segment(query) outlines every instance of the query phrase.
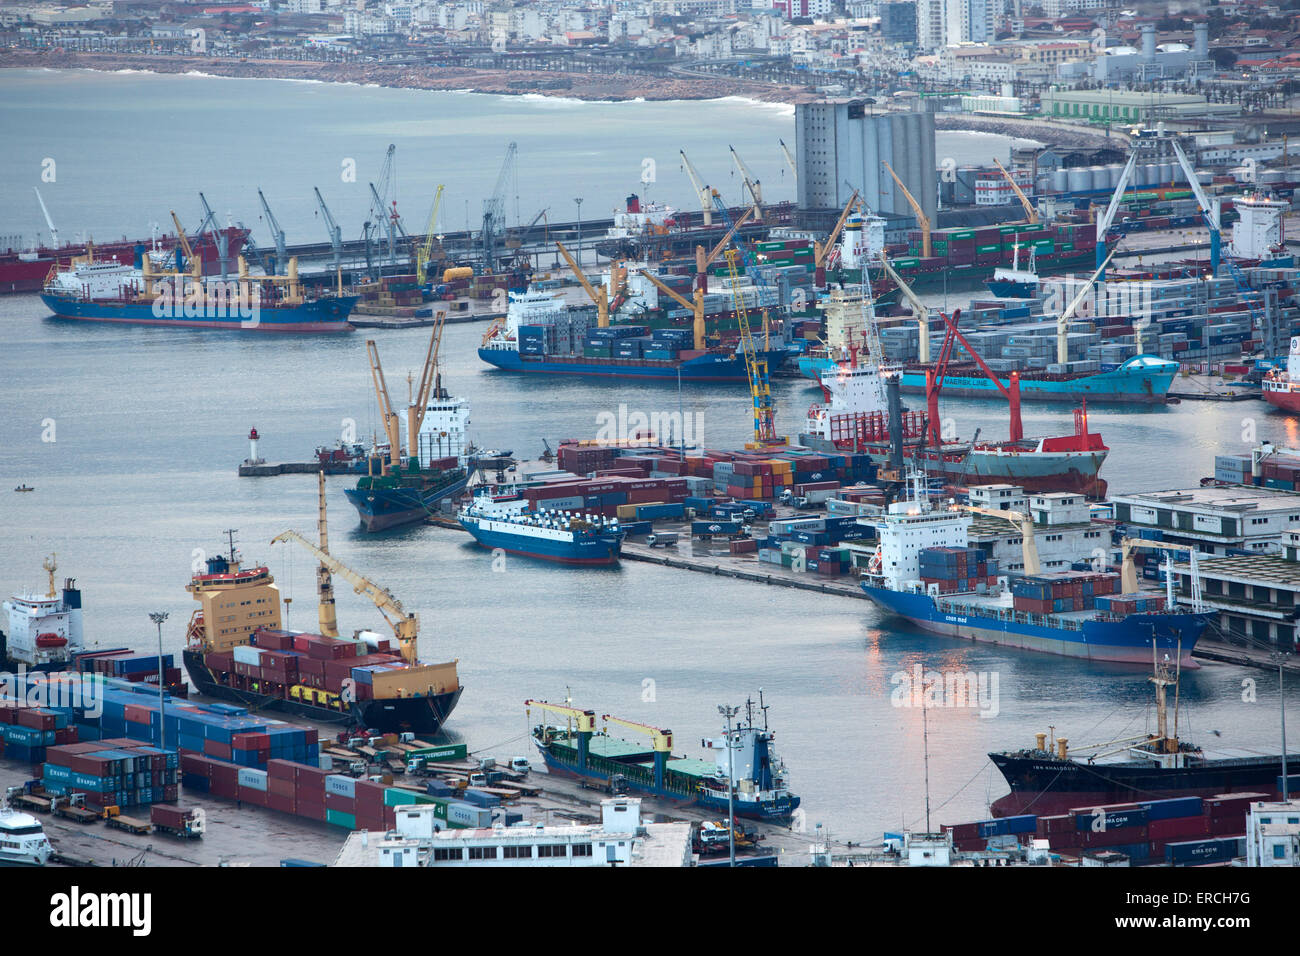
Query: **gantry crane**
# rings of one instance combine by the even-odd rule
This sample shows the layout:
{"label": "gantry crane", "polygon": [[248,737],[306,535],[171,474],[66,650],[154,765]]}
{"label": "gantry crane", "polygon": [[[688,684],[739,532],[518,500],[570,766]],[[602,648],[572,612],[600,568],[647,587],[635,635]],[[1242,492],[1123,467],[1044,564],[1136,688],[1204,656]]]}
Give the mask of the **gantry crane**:
{"label": "gantry crane", "polygon": [[365,595],[376,607],[392,629],[399,646],[401,656],[409,664],[417,664],[418,615],[405,610],[398,599],[387,590],[354,571],[292,529],[275,537],[271,544],[289,540],[298,543],[315,556],[320,563],[332,573],[348,581],[353,587],[355,593]]}
{"label": "gantry crane", "polygon": [[726,253],[736,315],[741,334],[741,339],[753,406],[755,442],[747,443],[746,448],[757,449],[787,443],[789,439],[776,437],[774,421],[775,408],[770,389],[767,359],[758,355],[750,328],[748,313],[739,279],[736,250],[728,249]]}
{"label": "gantry crane", "polygon": [[746,188],[752,198],[755,219],[762,219],[762,204],[763,206],[761,183],[757,178],[753,176],[743,160],[733,146],[728,146],[736,166],[740,172]]}
{"label": "gantry crane", "polygon": [[798,169],[794,158],[789,149],[783,140],[779,140],[780,147],[783,153],[787,163],[795,179],[796,185],[798,180]]}
{"label": "gantry crane", "polygon": [[704,291],[697,286],[693,293],[693,300],[688,300],[669,287],[654,275],[645,270],[638,270],[639,274],[650,281],[660,292],[666,295],[682,307],[691,310],[693,317],[693,347],[697,350],[702,350],[706,348],[707,331],[704,316]]}
{"label": "gantry crane", "polygon": [[665,730],[639,722],[604,714],[601,718],[604,722],[614,723],[637,731],[650,737],[652,741],[654,780],[656,788],[664,787],[667,763],[671,756],[672,742],[673,738],[671,730]]}
{"label": "gantry crane", "polygon": [[887,162],[882,163],[891,176],[916,216],[922,236],[922,256],[927,258],[932,256],[931,245],[931,220],[925,214],[921,206]]}
{"label": "gantry crane", "polygon": [[424,243],[419,251],[416,263],[417,281],[422,287],[428,280],[428,269],[436,236],[436,228],[437,218],[444,189],[444,185],[438,184],[432,206]]}
{"label": "gantry crane", "polygon": [[[1057,318],[1057,362],[1063,364],[1068,363],[1068,326],[1073,315],[1094,288],[1094,284],[1101,279],[1109,262],[1118,251],[1117,247],[1108,253],[1089,279],[1081,285],[1079,291]],[[1140,352],[1141,334],[1138,330],[1137,337]]]}
{"label": "gantry crane", "polygon": [[694,167],[689,160],[683,150],[679,150],[684,168],[695,190],[700,202],[703,216],[703,225],[709,227],[712,223],[712,190],[702,181]]}
{"label": "gantry crane", "polygon": [[570,720],[569,731],[570,736],[574,735],[576,723],[577,747],[577,763],[580,768],[587,768],[590,751],[590,741],[595,729],[596,715],[593,710],[577,708],[569,705],[562,705],[528,698],[525,702],[527,716],[531,720],[531,708],[536,707],[544,712],[550,712],[566,716]]}
{"label": "gantry crane", "polygon": [[930,338],[929,309],[896,271],[882,251],[881,258],[884,271],[894,282],[904,297],[908,299],[919,326],[919,341],[918,358],[921,363],[927,364],[931,361]]}
{"label": "gantry crane", "polygon": [[564,245],[557,240],[556,245],[571,270],[597,309],[598,327],[605,328],[609,326],[610,311],[608,295],[607,291],[603,285],[597,288],[593,286]]}
{"label": "gantry crane", "polygon": [[1010,523],[1020,531],[1022,540],[1023,573],[1027,575],[1040,574],[1041,566],[1036,544],[1034,524],[1031,517],[1020,512],[992,509],[969,505],[957,505],[958,510],[1002,519]]}
{"label": "gantry crane", "polygon": [[1040,220],[1038,212],[1022,189],[1015,181],[1010,172],[999,161],[996,157],[992,161],[1006,179],[1025,210],[1027,225],[1037,225]]}
{"label": "gantry crane", "polygon": [[272,212],[262,190],[258,188],[258,195],[268,227],[271,230],[276,252],[276,260],[268,271],[273,273],[278,272],[288,258],[286,248],[285,234]]}
{"label": "gantry crane", "polygon": [[333,253],[333,266],[336,272],[341,268],[342,245],[341,228],[337,225],[320,192],[319,188],[313,187],[320,211],[326,224]]}

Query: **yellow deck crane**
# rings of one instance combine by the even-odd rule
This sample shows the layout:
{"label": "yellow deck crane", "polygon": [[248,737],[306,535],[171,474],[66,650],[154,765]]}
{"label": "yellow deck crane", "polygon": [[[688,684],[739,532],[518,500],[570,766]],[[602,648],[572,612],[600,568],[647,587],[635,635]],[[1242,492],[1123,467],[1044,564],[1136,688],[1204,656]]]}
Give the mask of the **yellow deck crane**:
{"label": "yellow deck crane", "polygon": [[[596,715],[593,710],[577,708],[569,705],[562,705],[529,698],[525,702],[527,718],[531,721],[531,709],[535,707],[542,711],[564,715],[569,721],[567,738],[572,739],[576,732],[576,748],[579,768],[584,769],[588,766],[590,753],[590,741],[595,729]],[[547,727],[538,727],[534,738],[542,747],[552,742]]]}
{"label": "yellow deck crane", "polygon": [[557,241],[556,245],[572,272],[596,307],[597,311],[597,324],[599,328],[607,328],[609,324],[610,312],[608,294],[603,285],[598,289],[593,286],[562,242]]}
{"label": "yellow deck crane", "polygon": [[[1159,551],[1177,551],[1189,554],[1190,595],[1193,611],[1200,613],[1205,610],[1202,594],[1198,563],[1199,550],[1193,546],[1180,543],[1126,537],[1121,540],[1121,587],[1125,594],[1137,592],[1138,584],[1133,552],[1139,548],[1148,548]],[[1172,562],[1167,562],[1166,571],[1167,603],[1171,608],[1174,603],[1172,568]]]}
{"label": "yellow deck crane", "polygon": [[814,241],[814,264],[817,269],[823,268],[850,215],[859,204],[859,193],[855,190],[846,204],[837,221],[824,243],[818,243]]}
{"label": "yellow deck crane", "polygon": [[652,741],[654,782],[655,788],[664,789],[668,761],[671,757],[673,736],[671,730],[662,729],[646,724],[606,714],[601,719],[606,722],[620,725],[649,736]]}
{"label": "yellow deck crane", "polygon": [[1020,531],[1022,539],[1023,574],[1034,575],[1041,573],[1041,565],[1036,544],[1034,524],[1031,517],[1020,512],[992,509],[968,505],[958,505],[958,510],[1002,519],[1010,523]]}
{"label": "yellow deck crane", "polygon": [[409,664],[415,665],[417,661],[418,614],[406,611],[398,600],[387,590],[354,571],[315,545],[295,531],[288,530],[275,537],[271,543],[275,544],[284,541],[296,542],[313,554],[328,571],[348,581],[353,587],[355,593],[364,595],[371,600],[392,629],[397,640],[402,658]]}
{"label": "yellow deck crane", "polygon": [[775,408],[770,389],[768,364],[765,358],[759,358],[751,332],[748,312],[739,278],[737,263],[738,254],[735,249],[728,249],[725,254],[728,264],[736,315],[740,331],[754,413],[754,441],[746,444],[746,449],[759,449],[788,443],[788,438],[777,436],[775,430]]}
{"label": "yellow deck crane", "polygon": [[926,365],[931,361],[930,340],[929,309],[896,271],[882,251],[881,260],[884,271],[894,282],[902,294],[910,303],[919,327],[918,361]]}
{"label": "yellow deck crane", "polygon": [[401,442],[399,419],[393,407],[386,384],[375,341],[367,340],[366,344],[371,373],[384,430],[385,436],[389,444],[389,455],[387,460],[381,460],[381,475],[388,475],[393,465],[399,466],[405,455]]}
{"label": "yellow deck crane", "polygon": [[[335,601],[330,568],[322,561],[317,568],[318,602],[318,621],[321,634],[328,637],[339,637]],[[325,475],[323,470],[318,473],[318,532],[319,550],[325,554],[329,554],[325,491]]]}
{"label": "yellow deck crane", "polygon": [[417,256],[417,281],[422,286],[426,283],[428,276],[428,269],[436,236],[436,228],[437,218],[445,185],[439,184],[436,190],[424,242]]}
{"label": "yellow deck crane", "polygon": [[1026,223],[1030,225],[1037,225],[1040,220],[1039,214],[1028,197],[1014,179],[1009,171],[1002,165],[998,159],[994,157],[993,161],[995,165],[1006,179],[1026,212]]}
{"label": "yellow deck crane", "polygon": [[688,300],[666,285],[658,278],[645,270],[638,270],[640,275],[646,278],[662,293],[684,308],[691,310],[693,314],[693,332],[694,338],[693,347],[697,350],[702,350],[706,348],[706,328],[704,316],[704,291],[697,286],[693,293],[693,300]]}
{"label": "yellow deck crane", "polygon": [[418,389],[412,389],[412,379],[408,376],[407,434],[408,454],[418,465],[420,461],[419,437],[430,399],[437,394],[435,383],[437,377],[436,370],[438,366],[441,340],[445,324],[446,312],[440,309],[435,316],[429,344],[419,382]]}
{"label": "yellow deck crane", "polygon": [[891,176],[916,216],[922,236],[922,256],[927,258],[932,256],[931,235],[932,222],[925,214],[920,205],[888,163],[882,163]]}
{"label": "yellow deck crane", "polygon": [[731,242],[739,228],[747,222],[753,214],[753,208],[745,211],[741,216],[730,228],[721,240],[707,253],[703,246],[696,246],[696,268],[697,276],[705,276],[708,268]]}

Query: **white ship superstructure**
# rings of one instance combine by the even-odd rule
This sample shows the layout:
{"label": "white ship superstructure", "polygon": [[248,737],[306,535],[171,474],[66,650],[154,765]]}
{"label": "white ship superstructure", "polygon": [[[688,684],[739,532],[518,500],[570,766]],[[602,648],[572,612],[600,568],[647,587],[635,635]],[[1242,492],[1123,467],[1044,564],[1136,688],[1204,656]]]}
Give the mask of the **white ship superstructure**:
{"label": "white ship superstructure", "polygon": [[19,594],[0,605],[7,618],[6,654],[15,664],[46,668],[65,664],[84,647],[82,627],[81,595],[72,578],[65,579],[62,592],[56,591],[54,575],[57,565],[52,557],[43,564],[48,574],[48,591],[44,594]]}

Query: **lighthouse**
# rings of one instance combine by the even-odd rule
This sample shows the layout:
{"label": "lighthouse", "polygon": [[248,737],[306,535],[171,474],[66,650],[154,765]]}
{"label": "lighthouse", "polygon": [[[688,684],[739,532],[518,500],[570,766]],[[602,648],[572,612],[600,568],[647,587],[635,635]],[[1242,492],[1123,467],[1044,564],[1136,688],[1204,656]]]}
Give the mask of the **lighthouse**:
{"label": "lighthouse", "polygon": [[245,464],[262,464],[263,460],[258,456],[258,442],[260,437],[256,427],[250,429],[248,437],[250,448],[250,456]]}

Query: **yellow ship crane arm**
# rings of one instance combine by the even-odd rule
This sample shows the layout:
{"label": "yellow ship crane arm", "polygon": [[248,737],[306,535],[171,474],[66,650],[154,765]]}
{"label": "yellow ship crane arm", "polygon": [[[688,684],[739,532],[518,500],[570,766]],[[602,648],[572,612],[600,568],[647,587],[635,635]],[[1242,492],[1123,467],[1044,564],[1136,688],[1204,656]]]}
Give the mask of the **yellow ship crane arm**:
{"label": "yellow ship crane arm", "polygon": [[1121,568],[1121,586],[1124,593],[1134,593],[1138,588],[1136,568],[1132,553],[1139,548],[1147,548],[1160,551],[1177,551],[1189,554],[1189,565],[1193,610],[1199,612],[1204,609],[1198,563],[1199,549],[1193,546],[1180,543],[1126,537],[1121,540],[1122,563]]}
{"label": "yellow ship crane arm", "polygon": [[919,325],[919,341],[918,360],[922,363],[927,364],[931,361],[930,344],[929,309],[896,271],[882,251],[881,260],[885,272],[894,282],[904,297],[908,299]]}
{"label": "yellow ship crane arm", "polygon": [[[384,376],[375,341],[367,340],[366,345],[376,396],[384,426],[384,431],[390,446],[390,463],[399,462],[403,456],[397,415],[393,408]],[[386,474],[388,465],[384,467]]]}
{"label": "yellow ship crane arm", "polygon": [[[201,283],[203,266],[201,260],[196,260],[187,235],[174,210],[169,210],[172,219],[177,232],[178,239],[185,261],[186,266],[196,283]],[[147,255],[143,258],[148,259]]]}
{"label": "yellow ship crane arm", "polygon": [[418,460],[419,456],[419,434],[426,414],[429,401],[432,396],[446,314],[442,309],[435,314],[435,319],[427,352],[418,387],[407,408],[407,439],[410,455]]}
{"label": "yellow ship crane arm", "polygon": [[535,707],[544,712],[550,712],[562,715],[576,721],[577,731],[584,733],[594,733],[596,716],[594,711],[577,708],[571,706],[554,704],[544,701],[533,699],[525,700],[525,706],[530,709]]}
{"label": "yellow ship crane arm", "polygon": [[661,292],[681,306],[692,311],[694,319],[694,349],[703,350],[706,346],[706,333],[704,317],[704,292],[697,287],[693,295],[693,301],[688,300],[666,285],[658,278],[645,270],[638,270],[640,274],[651,282]]}
{"label": "yellow ship crane arm", "polygon": [[822,268],[830,252],[833,248],[849,217],[854,208],[858,205],[859,193],[855,190],[846,204],[837,221],[824,243],[819,244],[814,241],[815,263],[816,268]]}
{"label": "yellow ship crane arm", "polygon": [[444,184],[439,184],[437,187],[424,242],[420,250],[417,260],[417,280],[421,286],[427,281],[428,273],[428,266],[435,238],[437,217],[444,188]]}
{"label": "yellow ship crane arm", "polygon": [[924,213],[920,205],[888,163],[883,163],[915,214],[922,234],[922,257],[931,257],[931,221]]}
{"label": "yellow ship crane arm", "polygon": [[398,599],[385,589],[349,568],[295,531],[289,530],[272,539],[272,544],[284,541],[297,542],[315,556],[322,566],[328,569],[331,573],[344,579],[352,585],[355,593],[365,595],[378,609],[393,630],[400,648],[401,656],[410,664],[416,664],[416,647],[418,632],[418,615],[406,612]]}
{"label": "yellow ship crane arm", "polygon": [[1036,544],[1034,524],[1031,517],[1020,512],[999,510],[967,505],[958,505],[959,510],[999,518],[1009,522],[1021,531],[1024,574],[1035,575],[1041,573],[1041,565]]}
{"label": "yellow ship crane arm", "polygon": [[671,730],[665,730],[646,724],[606,714],[601,717],[604,722],[614,723],[632,729],[648,736],[652,739],[654,752],[671,753],[673,735]]}
{"label": "yellow ship crane arm", "polygon": [[995,157],[992,161],[1006,179],[1025,210],[1027,218],[1026,222],[1030,225],[1037,225],[1040,220],[1037,211],[1020,186],[1016,183],[1011,174]]}
{"label": "yellow ship crane arm", "polygon": [[598,327],[605,328],[609,326],[609,309],[608,296],[603,286],[598,291],[590,282],[567,249],[561,242],[557,241],[555,245],[566,261],[570,269],[597,308]]}

